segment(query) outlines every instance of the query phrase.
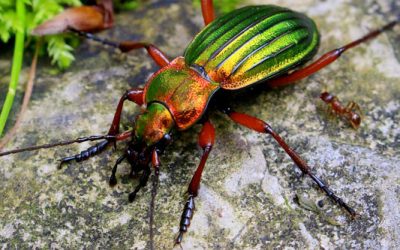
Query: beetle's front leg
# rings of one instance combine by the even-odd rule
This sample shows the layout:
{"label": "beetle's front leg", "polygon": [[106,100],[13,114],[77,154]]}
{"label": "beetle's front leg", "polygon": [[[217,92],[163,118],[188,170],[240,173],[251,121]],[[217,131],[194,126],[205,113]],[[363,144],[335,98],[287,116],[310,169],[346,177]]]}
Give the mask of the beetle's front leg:
{"label": "beetle's front leg", "polygon": [[271,135],[281,147],[288,155],[304,174],[308,175],[330,198],[343,208],[350,214],[353,219],[357,216],[356,212],[350,207],[328,187],[328,185],[318,177],[312,173],[311,168],[307,164],[279,135],[274,131],[270,125],[263,121],[257,118],[250,116],[246,114],[236,112],[229,108],[226,108],[222,111],[226,114],[235,122],[241,125],[253,130],[261,133],[265,133]]}
{"label": "beetle's front leg", "polygon": [[[133,89],[128,91],[121,97],[116,110],[111,127],[110,128],[108,134],[112,136],[119,134],[119,128],[121,115],[123,108],[124,102],[127,100],[131,101],[139,105],[139,106],[143,105],[143,89]],[[66,157],[61,159],[60,166],[65,163],[76,160],[74,161],[78,162],[83,161],[93,156],[102,152],[111,142],[115,142],[119,139],[109,139],[111,140],[106,140],[99,143],[80,153],[73,156]],[[121,140],[127,136],[123,134]]]}
{"label": "beetle's front leg", "polygon": [[203,151],[200,163],[197,168],[188,188],[188,192],[189,196],[187,201],[184,207],[184,210],[181,217],[179,233],[175,241],[175,244],[180,244],[182,240],[184,234],[188,228],[195,209],[194,199],[198,194],[202,173],[209,154],[210,153],[215,140],[215,130],[213,126],[210,121],[206,121],[203,125],[203,127],[200,133],[198,142]]}

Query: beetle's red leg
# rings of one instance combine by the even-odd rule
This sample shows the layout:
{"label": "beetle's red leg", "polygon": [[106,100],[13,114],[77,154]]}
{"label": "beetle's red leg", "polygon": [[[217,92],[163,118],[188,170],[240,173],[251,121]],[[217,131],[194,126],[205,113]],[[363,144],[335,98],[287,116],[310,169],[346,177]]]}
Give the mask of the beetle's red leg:
{"label": "beetle's red leg", "polygon": [[120,99],[115,113],[112,124],[109,130],[108,135],[115,135],[119,133],[119,127],[121,115],[123,108],[124,102],[127,100],[131,101],[135,103],[140,106],[142,106],[144,101],[143,94],[143,89],[139,88],[135,88],[130,90],[126,92],[125,93]]}
{"label": "beetle's red leg", "polygon": [[71,28],[69,30],[81,36],[94,41],[99,42],[108,46],[110,46],[120,50],[125,53],[133,50],[138,49],[145,48],[150,57],[161,67],[165,66],[169,64],[169,60],[165,54],[159,49],[151,43],[131,41],[127,41],[117,42],[101,38],[90,33],[77,30]]}
{"label": "beetle's red leg", "polygon": [[214,9],[213,4],[213,0],[201,0],[202,13],[205,25],[207,25],[215,19]]}
{"label": "beetle's red leg", "polygon": [[179,234],[175,241],[176,244],[180,244],[182,240],[184,234],[187,230],[190,224],[191,218],[192,218],[195,206],[194,199],[198,194],[198,190],[199,190],[202,173],[209,154],[211,150],[215,140],[215,130],[213,126],[210,121],[206,121],[203,125],[203,127],[200,133],[198,142],[200,146],[203,150],[203,154],[202,155],[201,160],[190,183],[188,190],[189,196],[187,201],[184,207],[184,210],[181,217],[180,225]]}
{"label": "beetle's red leg", "polygon": [[[114,117],[112,124],[109,130],[108,135],[117,135],[119,132],[119,128],[120,120],[124,102],[127,100],[131,101],[139,105],[143,105],[143,89],[133,89],[126,92],[121,98],[118,104]],[[111,142],[115,142],[120,139],[121,140],[124,138],[116,138],[115,140],[109,139],[111,140],[105,140],[85,150],[80,153],[73,156],[62,158],[61,161],[60,166],[65,163],[75,160],[76,162],[80,162],[85,160],[103,151],[107,146]],[[123,133],[122,135],[127,135]]]}
{"label": "beetle's red leg", "polygon": [[272,128],[269,124],[259,119],[245,114],[232,111],[229,107],[223,111],[233,120],[233,121],[241,125],[261,133],[266,133],[271,135],[285,151],[300,169],[303,173],[308,175],[327,195],[350,214],[353,219],[356,215],[356,212],[343,201],[342,199],[335,195],[333,191],[318,177],[314,175],[311,171],[311,169],[303,159],[290,147],[287,144]]}
{"label": "beetle's red leg", "polygon": [[333,50],[325,54],[316,61],[305,67],[301,69],[297,70],[290,74],[273,79],[267,82],[268,86],[275,87],[285,86],[294,82],[302,79],[311,75],[325,67],[336,60],[340,57],[342,53],[367,41],[374,38],[380,34],[385,31],[393,28],[400,21],[393,21],[379,29],[371,32],[363,37],[348,44],[342,47]]}
{"label": "beetle's red leg", "polygon": [[152,59],[161,67],[163,67],[169,64],[169,60],[166,56],[162,51],[152,44],[143,42],[128,41],[124,41],[120,43],[119,44],[119,49],[123,52],[128,52],[135,49],[145,48]]}

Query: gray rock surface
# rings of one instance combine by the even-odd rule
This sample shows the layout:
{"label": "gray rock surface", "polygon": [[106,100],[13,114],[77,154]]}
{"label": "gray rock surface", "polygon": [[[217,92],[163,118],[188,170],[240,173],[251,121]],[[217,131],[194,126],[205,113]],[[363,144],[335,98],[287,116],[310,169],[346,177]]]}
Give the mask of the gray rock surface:
{"label": "gray rock surface", "polygon": [[[361,215],[353,221],[324,195],[308,178],[302,178],[294,164],[271,138],[234,125],[220,113],[214,113],[211,117],[217,129],[216,144],[207,164],[192,225],[182,244],[183,249],[266,249],[275,248],[296,249],[300,248],[315,249],[396,249],[400,244],[400,172],[399,165],[400,127],[400,26],[392,32],[388,32],[377,39],[347,53],[337,62],[311,77],[291,86],[266,92],[234,104],[236,109],[265,119],[292,145],[323,179]],[[114,162],[126,144],[120,143],[117,152],[111,150],[83,163],[73,163],[57,171],[58,159],[87,148],[88,144],[24,153],[0,158],[0,244],[2,249],[17,248],[80,248],[149,249],[149,211],[151,184],[139,193],[134,203],[128,203],[127,196],[138,182],[127,177],[129,166],[124,163],[117,172],[119,183],[114,189],[108,186],[107,181]],[[51,75],[51,69],[44,60],[40,63],[32,101],[18,135],[7,147],[12,148],[73,138],[85,135],[102,134],[107,131],[119,98],[126,89],[142,85],[157,68],[143,51],[138,51],[122,56],[86,40],[78,47],[76,63],[64,73]],[[201,10],[194,7],[190,1],[151,1],[142,5],[137,11],[117,14],[116,27],[100,34],[115,40],[130,39],[152,41],[172,58],[182,54],[185,47],[202,26]],[[318,24],[322,38],[319,54],[359,37],[400,15],[400,6],[397,0],[346,1],[338,0],[327,1],[317,0],[300,1],[288,0],[252,0],[252,4],[279,4],[308,13]],[[199,127],[195,127],[177,136],[162,158],[161,180],[156,200],[154,245],[159,249],[171,249],[177,232],[181,213],[185,200],[185,191],[199,160],[200,151],[197,147],[197,135]],[[349,127],[349,123],[328,115],[318,96],[324,89],[336,94],[345,102],[354,99],[363,109],[363,123],[357,131]],[[128,129],[138,108],[127,104],[123,127]],[[10,58],[0,57],[0,72],[7,74]],[[300,198],[300,205],[293,200],[297,193]],[[22,86],[16,100],[22,99]],[[316,202],[324,203],[322,208],[316,208]],[[7,79],[0,83],[3,90]],[[21,80],[26,79],[27,67]]]}

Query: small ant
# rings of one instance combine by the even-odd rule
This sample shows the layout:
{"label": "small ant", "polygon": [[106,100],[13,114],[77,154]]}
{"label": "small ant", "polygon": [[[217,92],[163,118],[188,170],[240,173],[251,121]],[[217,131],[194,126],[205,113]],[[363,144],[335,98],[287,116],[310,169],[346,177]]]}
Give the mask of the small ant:
{"label": "small ant", "polygon": [[358,104],[352,101],[351,101],[345,106],[343,105],[337,97],[327,92],[323,92],[320,96],[320,97],[323,101],[329,105],[329,109],[334,113],[337,115],[342,117],[348,120],[354,129],[358,129],[360,125],[361,121],[361,110]]}

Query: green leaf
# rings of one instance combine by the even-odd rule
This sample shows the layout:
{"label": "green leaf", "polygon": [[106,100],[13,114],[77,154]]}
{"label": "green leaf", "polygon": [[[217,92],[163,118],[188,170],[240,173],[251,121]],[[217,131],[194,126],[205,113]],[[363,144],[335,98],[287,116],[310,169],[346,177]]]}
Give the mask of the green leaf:
{"label": "green leaf", "polygon": [[136,9],[139,5],[139,0],[131,0],[127,1],[121,0],[115,0],[113,1],[115,8],[115,9],[120,10],[131,10]]}
{"label": "green leaf", "polygon": [[218,1],[214,1],[216,10],[219,12],[223,13],[227,13],[232,11],[237,8],[238,4],[242,1],[238,0],[220,0]]}
{"label": "green leaf", "polygon": [[4,42],[6,43],[9,39],[10,37],[10,32],[9,32],[7,27],[5,23],[1,20],[0,21],[0,39]]}
{"label": "green leaf", "polygon": [[58,68],[64,69],[70,66],[70,65],[74,59],[74,55],[70,52],[74,49],[73,48],[67,44],[64,37],[59,35],[55,36],[52,36],[48,37],[48,52],[50,56],[52,59],[52,64],[57,64]]}

